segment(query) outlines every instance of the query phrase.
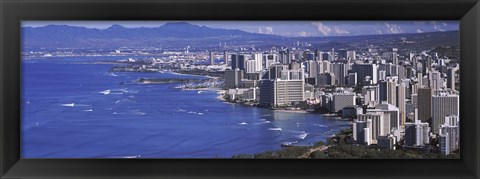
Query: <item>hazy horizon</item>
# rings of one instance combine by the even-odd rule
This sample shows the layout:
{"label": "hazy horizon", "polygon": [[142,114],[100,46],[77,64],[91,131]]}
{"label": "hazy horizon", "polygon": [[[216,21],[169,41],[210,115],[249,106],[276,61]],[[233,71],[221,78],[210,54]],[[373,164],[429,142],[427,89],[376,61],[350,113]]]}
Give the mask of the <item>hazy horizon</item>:
{"label": "hazy horizon", "polygon": [[64,25],[97,29],[106,29],[114,25],[119,25],[128,28],[156,28],[170,22],[186,22],[195,25],[221,29],[233,29],[240,30],[252,33],[267,34],[289,37],[317,37],[340,36],[374,35],[391,34],[421,33],[451,31],[459,30],[459,21],[22,21],[22,27],[42,27],[50,25]]}

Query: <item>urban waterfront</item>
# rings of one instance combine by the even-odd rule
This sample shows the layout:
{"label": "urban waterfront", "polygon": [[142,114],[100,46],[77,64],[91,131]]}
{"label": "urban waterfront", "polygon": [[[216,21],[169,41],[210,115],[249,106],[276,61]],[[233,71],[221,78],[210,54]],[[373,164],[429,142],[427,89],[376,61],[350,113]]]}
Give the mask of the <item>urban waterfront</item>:
{"label": "urban waterfront", "polygon": [[298,145],[310,145],[333,135],[340,129],[351,127],[350,122],[317,114],[273,111],[273,110],[228,103],[218,99],[217,91],[199,90],[183,90],[174,88],[182,84],[171,83],[165,84],[140,84],[135,81],[140,78],[203,78],[198,76],[181,75],[162,73],[108,72],[113,64],[98,64],[94,63],[109,60],[120,60],[128,57],[104,57],[52,57],[45,59],[26,59],[22,61],[22,158],[129,158],[133,157],[150,158],[228,158],[237,154],[248,154],[280,149],[283,142],[298,142]]}
{"label": "urban waterfront", "polygon": [[431,159],[460,158],[460,54],[458,21],[274,21],[256,22],[198,21],[184,22],[154,21],[146,28],[144,22],[117,24],[110,22],[84,21],[72,24],[68,22],[22,22],[22,158],[266,158],[415,158]]}

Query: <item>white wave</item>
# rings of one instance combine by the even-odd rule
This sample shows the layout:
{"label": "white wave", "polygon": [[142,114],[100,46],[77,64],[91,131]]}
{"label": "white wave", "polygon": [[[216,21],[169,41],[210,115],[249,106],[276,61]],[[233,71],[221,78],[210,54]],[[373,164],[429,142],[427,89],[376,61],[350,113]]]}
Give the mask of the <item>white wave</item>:
{"label": "white wave", "polygon": [[105,90],[100,92],[98,92],[103,94],[106,95],[110,94],[111,90]]}
{"label": "white wave", "polygon": [[281,128],[268,128],[268,130],[277,131],[281,131],[283,129]]}
{"label": "white wave", "polygon": [[74,107],[75,105],[75,103],[69,103],[67,104],[61,104],[61,106],[70,107]]}
{"label": "white wave", "polygon": [[267,120],[263,118],[261,119],[259,120],[261,121],[265,121]]}
{"label": "white wave", "polygon": [[85,110],[82,111],[91,112],[94,110],[92,109],[89,109]]}
{"label": "white wave", "polygon": [[140,155],[137,155],[133,156],[121,156],[118,158],[138,158],[142,156]]}
{"label": "white wave", "polygon": [[111,113],[114,115],[115,115],[119,114],[116,112]]}
{"label": "white wave", "polygon": [[301,139],[305,139],[307,137],[308,133],[304,133],[302,134],[296,135],[297,138]]}
{"label": "white wave", "polygon": [[177,111],[182,112],[187,112],[187,110],[181,109],[177,109]]}
{"label": "white wave", "polygon": [[315,126],[324,127],[324,128],[328,126],[326,126],[321,124],[312,124]]}
{"label": "white wave", "polygon": [[243,125],[249,125],[245,122],[240,122],[242,123],[238,123],[236,124]]}
{"label": "white wave", "polygon": [[142,116],[147,114],[138,110],[133,110],[135,111],[132,111],[134,115],[139,115]]}
{"label": "white wave", "polygon": [[199,115],[204,115],[204,113],[196,113]]}

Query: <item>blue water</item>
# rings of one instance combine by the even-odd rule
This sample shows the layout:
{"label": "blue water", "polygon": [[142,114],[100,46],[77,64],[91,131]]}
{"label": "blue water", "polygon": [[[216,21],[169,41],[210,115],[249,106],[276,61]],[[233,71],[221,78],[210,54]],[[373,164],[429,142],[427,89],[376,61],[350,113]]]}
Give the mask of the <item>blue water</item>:
{"label": "blue water", "polygon": [[281,112],[223,102],[217,99],[218,95],[215,91],[199,92],[176,89],[181,84],[138,84],[133,82],[140,78],[203,78],[197,76],[179,75],[168,73],[107,72],[113,65],[86,63],[98,61],[124,59],[117,57],[57,57],[44,59],[27,59],[22,61],[22,120],[21,147],[22,158],[126,158],[130,157],[151,158],[201,158],[230,157],[236,154],[247,153],[256,153],[281,148],[280,143],[297,141],[301,144],[307,144],[325,140],[341,128],[349,127],[347,121],[329,118],[316,114]]}

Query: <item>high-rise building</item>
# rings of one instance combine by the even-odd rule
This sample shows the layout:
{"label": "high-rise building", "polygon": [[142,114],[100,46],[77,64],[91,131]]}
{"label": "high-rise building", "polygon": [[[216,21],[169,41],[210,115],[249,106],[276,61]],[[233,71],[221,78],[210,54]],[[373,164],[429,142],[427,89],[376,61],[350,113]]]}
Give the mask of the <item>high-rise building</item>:
{"label": "high-rise building", "polygon": [[247,60],[245,63],[245,72],[248,73],[255,73],[256,71],[256,61],[252,59],[253,60]]}
{"label": "high-rise building", "polygon": [[[423,82],[423,74],[421,72],[417,72],[416,76],[417,78],[417,83],[418,81],[417,86],[417,90],[418,88],[422,88],[424,87]],[[417,93],[415,90],[414,93]]]}
{"label": "high-rise building", "polygon": [[252,55],[252,59],[255,63],[254,72],[261,72],[259,71],[263,70],[262,64],[263,58],[263,54],[261,53],[255,53]]}
{"label": "high-rise building", "polygon": [[318,68],[319,64],[318,61],[313,61],[311,60],[306,62],[307,66],[307,72],[309,77],[317,77],[318,75],[318,70],[319,72]]}
{"label": "high-rise building", "polygon": [[311,52],[307,51],[304,53],[304,60],[308,61],[311,60],[315,60],[315,54]]}
{"label": "high-rise building", "polygon": [[434,92],[440,90],[442,87],[443,89],[443,79],[440,72],[435,70],[432,70],[429,74],[429,87],[433,89]]}
{"label": "high-rise building", "polygon": [[322,61],[331,61],[330,58],[331,60],[330,55],[330,53],[328,52],[322,52],[321,58],[322,56]]}
{"label": "high-rise building", "polygon": [[366,121],[362,121],[354,120],[352,130],[353,128],[353,137],[356,142],[360,144],[364,144],[365,142],[365,130],[363,129],[367,128],[367,123]]}
{"label": "high-rise building", "polygon": [[329,73],[325,73],[323,74],[319,74],[317,77],[317,85],[321,87],[330,86],[334,85],[334,78],[333,74]]}
{"label": "high-rise building", "polygon": [[269,79],[274,79],[281,78],[281,75],[283,70],[287,70],[289,68],[285,65],[279,64],[272,64],[271,66],[270,64],[269,71]]}
{"label": "high-rise building", "polygon": [[224,51],[223,58],[225,66],[226,65],[228,65],[228,55],[227,51]]}
{"label": "high-rise building", "polygon": [[394,105],[385,102],[385,101],[375,105],[377,106],[373,109],[367,109],[367,112],[381,112],[387,115],[389,115],[390,122],[390,128],[393,129],[400,129],[400,121],[399,108],[398,108]]}
{"label": "high-rise building", "polygon": [[434,133],[438,133],[440,126],[441,125],[445,123],[445,117],[450,115],[454,115],[459,116],[459,97],[457,94],[439,93],[432,97],[432,125],[433,131]]}
{"label": "high-rise building", "polygon": [[358,84],[357,81],[357,73],[348,73],[348,85],[353,87],[357,85]]}
{"label": "high-rise building", "polygon": [[245,56],[243,55],[236,54],[232,54],[231,57],[231,62],[232,70],[238,68],[240,70],[245,70]]}
{"label": "high-rise building", "polygon": [[418,91],[417,100],[418,116],[418,120],[422,121],[420,122],[425,122],[430,120],[432,117],[432,89],[430,88],[418,88],[417,91]]}
{"label": "high-rise building", "polygon": [[451,126],[446,124],[442,124],[444,125],[441,125],[439,130],[439,134],[448,134],[448,142],[449,147],[447,148],[449,149],[448,153],[455,150],[459,148],[459,127],[457,126]]}
{"label": "high-rise building", "polygon": [[455,90],[455,78],[456,68],[449,68],[447,71],[447,88],[452,89],[450,90]]}
{"label": "high-rise building", "polygon": [[399,118],[400,124],[400,126],[404,126],[404,124],[406,120],[406,88],[407,90],[405,83],[400,83],[397,87],[397,91],[396,89],[397,95],[397,102],[396,106],[399,108],[399,112],[400,120]]}
{"label": "high-rise building", "polygon": [[210,51],[209,53],[210,65],[214,65],[214,57],[215,55],[213,51]]}
{"label": "high-rise building", "polygon": [[459,117],[455,115],[448,115],[445,117],[445,121],[444,123],[445,125],[454,126],[459,126]]}
{"label": "high-rise building", "polygon": [[379,87],[377,86],[364,86],[362,89],[362,94],[364,97],[364,104],[368,106],[369,107],[373,107],[378,103],[379,99]]}
{"label": "high-rise building", "polygon": [[346,49],[339,49],[338,52],[338,59],[341,60],[346,60],[348,58],[347,51]]}
{"label": "high-rise building", "polygon": [[331,65],[332,73],[334,74],[335,84],[335,85],[340,86],[345,86],[345,79],[347,71],[347,69],[346,64],[342,63],[334,63],[332,64]]}
{"label": "high-rise building", "polygon": [[405,67],[400,65],[401,66],[397,66],[398,81],[397,82],[399,83],[404,79],[406,78],[406,71]]}
{"label": "high-rise building", "polygon": [[[281,71],[281,75],[280,79],[285,80],[303,80],[304,78],[303,74],[303,70],[301,69],[297,69],[299,70],[283,70]],[[278,80],[278,77],[277,78]]]}
{"label": "high-rise building", "polygon": [[384,70],[379,70],[378,73],[378,81],[386,80],[386,71]]}
{"label": "high-rise building", "polygon": [[358,63],[354,63],[352,67],[352,71],[357,73],[357,81],[359,82],[364,81],[367,76],[369,76],[372,81],[372,84],[376,84],[377,82],[378,67],[376,64],[372,64],[364,63],[366,64]]}
{"label": "high-rise building", "polygon": [[273,80],[261,80],[260,85],[260,102],[262,105],[275,106],[291,105],[294,102],[300,102],[304,100],[304,79],[298,80],[289,80],[275,79]]}
{"label": "high-rise building", "polygon": [[388,78],[384,81],[380,81],[379,83],[380,93],[380,100],[382,101],[386,101],[390,104],[396,105],[397,103],[397,94],[396,90],[397,90],[396,86],[397,84],[398,78],[394,77],[386,77]]}
{"label": "high-rise building", "polygon": [[394,150],[396,149],[395,144],[396,146],[396,140],[395,136],[389,134],[385,136],[378,136],[377,139],[377,148],[379,148],[381,150]]}
{"label": "high-rise building", "polygon": [[397,53],[398,49],[394,48],[392,50],[392,63],[395,65],[399,64],[398,63],[398,54]]}
{"label": "high-rise building", "polygon": [[422,72],[423,74],[427,74],[430,73],[432,66],[432,58],[431,56],[427,56],[422,62],[422,69],[423,67]]}
{"label": "high-rise building", "polygon": [[329,61],[320,61],[319,64],[319,74],[329,73],[331,72],[330,68],[331,64]]}
{"label": "high-rise building", "polygon": [[355,105],[355,101],[356,97],[354,93],[333,93],[332,106],[333,104],[333,111],[331,112],[337,112],[343,109],[344,107],[349,106]]}
{"label": "high-rise building", "polygon": [[271,106],[275,104],[275,80],[271,79],[267,79],[269,80],[260,80],[260,84],[259,85],[260,89],[260,93],[259,100],[260,105],[269,106]]}
{"label": "high-rise building", "polygon": [[269,69],[269,67],[273,64],[278,63],[278,59],[276,58],[278,58],[277,54],[263,54],[264,64],[263,66],[262,64],[262,68],[265,69]]}
{"label": "high-rise building", "polygon": [[356,60],[356,52],[354,51],[347,51],[347,59],[350,60]]}
{"label": "high-rise building", "polygon": [[288,48],[285,52],[285,50],[279,51],[279,59],[280,63],[285,64],[289,64],[291,62],[290,57],[289,49]]}
{"label": "high-rise building", "polygon": [[[361,114],[357,115],[357,120],[359,121],[363,121],[367,122],[367,127],[370,134],[369,133],[369,138],[364,139],[371,142],[369,143],[376,144],[377,142],[377,137],[380,136],[384,136],[390,133],[390,118],[388,114],[385,114],[381,112],[367,112],[367,114]],[[371,125],[368,125],[368,121],[371,121]]]}
{"label": "high-rise building", "polygon": [[224,88],[228,89],[237,88],[242,86],[243,74],[244,76],[244,71],[237,68],[234,70],[225,70],[224,74],[225,80],[224,84]]}
{"label": "high-rise building", "polygon": [[448,133],[440,133],[438,136],[438,141],[440,153],[442,153],[444,155],[448,155],[450,154],[452,150],[450,148],[450,137]]}
{"label": "high-rise building", "polygon": [[430,138],[429,134],[430,130],[428,123],[424,122],[419,122],[421,121],[417,120],[414,122],[409,122],[405,123],[405,131],[404,140],[405,138],[404,145],[407,146],[424,146],[429,143]]}

